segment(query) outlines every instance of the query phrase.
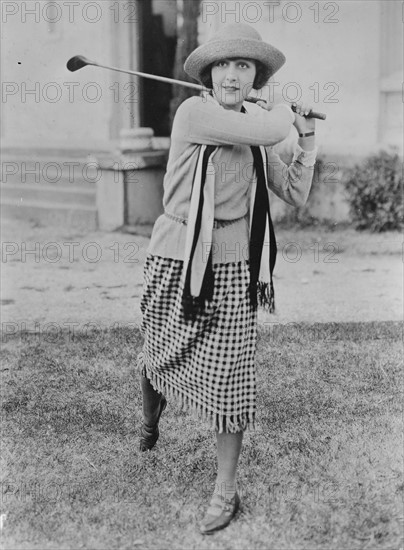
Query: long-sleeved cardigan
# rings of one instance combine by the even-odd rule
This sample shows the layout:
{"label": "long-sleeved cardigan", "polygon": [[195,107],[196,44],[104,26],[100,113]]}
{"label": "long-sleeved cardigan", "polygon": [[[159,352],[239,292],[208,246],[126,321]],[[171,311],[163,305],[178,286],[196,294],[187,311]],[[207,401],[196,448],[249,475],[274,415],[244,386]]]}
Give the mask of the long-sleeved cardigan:
{"label": "long-sleeved cardigan", "polygon": [[173,124],[170,151],[164,183],[163,205],[165,212],[156,221],[147,253],[162,257],[183,260],[187,228],[186,221],[189,209],[192,186],[200,145],[214,145],[218,147],[212,162],[215,178],[215,220],[224,221],[234,220],[234,223],[220,224],[213,231],[212,243],[213,263],[237,262],[248,259],[249,230],[248,217],[251,185],[254,179],[253,160],[250,146],[265,146],[268,157],[269,188],[279,197],[293,206],[303,205],[307,199],[312,181],[315,152],[305,152],[297,144],[292,164],[288,167],[273,150],[273,146],[288,136],[295,116],[288,107],[282,105],[268,111],[250,103],[245,103],[246,114],[223,108],[212,96],[188,98],[178,109]]}

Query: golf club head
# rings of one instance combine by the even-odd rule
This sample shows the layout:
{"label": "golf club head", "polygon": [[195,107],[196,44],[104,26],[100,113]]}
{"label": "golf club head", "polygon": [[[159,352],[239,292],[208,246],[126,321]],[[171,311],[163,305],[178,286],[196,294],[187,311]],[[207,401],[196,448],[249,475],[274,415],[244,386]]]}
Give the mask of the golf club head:
{"label": "golf club head", "polygon": [[94,64],[94,63],[83,56],[79,55],[78,55],[69,59],[66,65],[68,70],[72,72],[76,71],[84,67],[85,66]]}

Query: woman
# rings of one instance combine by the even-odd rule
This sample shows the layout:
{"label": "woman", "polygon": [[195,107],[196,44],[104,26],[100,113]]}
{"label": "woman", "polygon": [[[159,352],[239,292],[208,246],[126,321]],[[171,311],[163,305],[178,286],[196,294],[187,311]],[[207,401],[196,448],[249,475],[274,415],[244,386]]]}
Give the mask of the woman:
{"label": "woman", "polygon": [[[209,41],[192,52],[185,63],[185,71],[212,91],[206,97],[191,97],[179,107],[173,123],[171,147],[164,184],[164,213],[155,223],[144,270],[145,283],[141,304],[144,347],[139,356],[143,402],[144,423],[141,430],[140,449],[147,450],[154,446],[159,436],[158,423],[166,404],[165,394],[211,424],[216,431],[218,467],[215,489],[207,512],[200,525],[201,533],[208,534],[227,526],[238,509],[240,501],[236,488],[236,472],[244,430],[254,428],[256,391],[254,361],[256,341],[257,308],[259,304],[272,310],[274,306],[272,275],[276,252],[276,244],[269,212],[268,188],[285,201],[295,206],[304,204],[309,193],[315,159],[314,136],[314,120],[303,118],[310,110],[306,105],[297,105],[295,115],[287,104],[275,106],[269,111],[265,102],[244,103],[252,88],[260,89],[286,60],[281,52],[265,42],[253,28],[243,24],[226,25]],[[300,134],[293,161],[288,168],[272,150],[272,146],[286,138],[293,123]]]}

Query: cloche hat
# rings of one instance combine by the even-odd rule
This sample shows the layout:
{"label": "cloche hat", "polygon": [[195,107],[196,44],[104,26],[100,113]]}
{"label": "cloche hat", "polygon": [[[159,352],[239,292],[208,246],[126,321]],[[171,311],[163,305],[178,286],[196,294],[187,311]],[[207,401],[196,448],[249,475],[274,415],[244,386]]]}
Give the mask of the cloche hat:
{"label": "cloche hat", "polygon": [[264,67],[264,76],[262,83],[259,87],[263,87],[266,81],[282,67],[286,60],[282,52],[270,44],[263,41],[261,36],[255,29],[248,25],[243,23],[236,23],[223,26],[204,44],[195,49],[188,57],[185,62],[184,67],[185,72],[193,78],[202,82],[204,70],[210,65],[216,61],[226,58],[247,58],[259,61]]}

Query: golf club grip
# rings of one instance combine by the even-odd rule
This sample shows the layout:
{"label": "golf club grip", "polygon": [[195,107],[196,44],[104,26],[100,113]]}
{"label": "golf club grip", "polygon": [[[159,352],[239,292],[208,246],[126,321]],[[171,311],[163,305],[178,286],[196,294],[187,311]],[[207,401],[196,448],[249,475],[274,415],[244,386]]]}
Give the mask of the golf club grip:
{"label": "golf club grip", "polygon": [[[321,120],[326,120],[326,114],[313,111],[310,111],[306,118],[313,118]],[[254,103],[257,103],[258,101],[262,101],[266,102],[267,101],[260,98],[250,96],[246,98],[246,101]],[[296,108],[295,106],[291,106],[292,111],[296,113]]]}

